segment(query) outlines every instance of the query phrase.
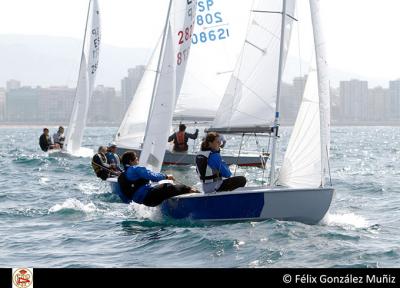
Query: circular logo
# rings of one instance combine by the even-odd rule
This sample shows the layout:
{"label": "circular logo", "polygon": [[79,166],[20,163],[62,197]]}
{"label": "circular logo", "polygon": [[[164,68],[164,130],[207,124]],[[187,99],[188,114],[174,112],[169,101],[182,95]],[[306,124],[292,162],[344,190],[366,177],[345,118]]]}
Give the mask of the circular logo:
{"label": "circular logo", "polygon": [[13,283],[16,287],[21,288],[26,288],[31,286],[33,282],[33,272],[26,268],[18,268],[13,274]]}

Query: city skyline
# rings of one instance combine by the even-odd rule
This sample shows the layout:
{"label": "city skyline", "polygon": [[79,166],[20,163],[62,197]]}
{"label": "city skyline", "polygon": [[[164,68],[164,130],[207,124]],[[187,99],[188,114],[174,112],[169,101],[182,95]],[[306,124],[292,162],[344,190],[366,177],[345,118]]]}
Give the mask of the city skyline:
{"label": "city skyline", "polygon": [[[377,87],[370,87],[368,81],[357,79],[341,81],[339,87],[331,87],[331,116],[333,125],[397,125],[400,121],[400,79],[388,81],[388,88]],[[27,86],[16,80],[9,80],[6,87],[0,89],[0,122],[15,123],[29,122],[40,123],[60,123],[65,124],[69,116],[76,88],[63,85],[46,87],[34,86],[36,87]],[[128,69],[126,76],[121,79],[119,90],[101,85],[96,85],[89,115],[89,124],[112,125],[119,125],[130,103],[143,74],[145,66],[139,65],[133,68]],[[282,120],[282,125],[290,125],[294,123],[301,100],[307,76],[293,78],[290,82],[286,81],[282,86],[281,110]],[[207,115],[217,112],[209,110]]]}

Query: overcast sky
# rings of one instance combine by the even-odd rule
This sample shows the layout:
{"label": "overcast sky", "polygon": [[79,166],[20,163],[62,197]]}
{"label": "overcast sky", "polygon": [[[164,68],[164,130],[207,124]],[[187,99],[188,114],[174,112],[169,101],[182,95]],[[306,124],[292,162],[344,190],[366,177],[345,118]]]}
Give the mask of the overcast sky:
{"label": "overcast sky", "polygon": [[[400,18],[398,14],[400,10],[400,0],[321,0],[322,16],[325,34],[328,45],[328,59],[330,66],[345,71],[362,75],[368,78],[380,78],[395,79],[400,78]],[[78,38],[82,38],[83,30],[86,18],[88,0],[0,0],[0,34],[19,34],[60,36]],[[168,1],[164,0],[98,0],[102,13],[103,43],[124,47],[152,47],[159,34],[159,27],[164,19]],[[299,0],[300,5],[308,4],[307,0]],[[230,0],[233,1],[249,1],[247,0]]]}

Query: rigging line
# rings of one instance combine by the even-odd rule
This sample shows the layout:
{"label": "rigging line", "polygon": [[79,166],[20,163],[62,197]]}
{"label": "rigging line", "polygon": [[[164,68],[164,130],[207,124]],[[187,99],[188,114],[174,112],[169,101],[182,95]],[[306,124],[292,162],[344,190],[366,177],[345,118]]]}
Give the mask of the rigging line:
{"label": "rigging line", "polygon": [[[252,25],[257,25],[258,27],[266,32],[272,36],[274,36],[271,38],[274,38],[279,41],[280,40],[280,36],[278,36],[271,28],[271,30],[266,27],[265,27],[261,25],[255,20],[253,18]],[[279,30],[280,28],[280,26],[278,25],[276,25],[275,30]],[[270,40],[270,41],[271,42],[273,39]],[[269,46],[268,44],[267,46]]]}
{"label": "rigging line", "polygon": [[272,106],[264,100],[262,96],[258,95],[256,92],[246,85],[247,84],[242,83],[242,86],[249,90],[252,93],[250,94],[254,94],[254,96],[255,96],[262,102],[266,105],[268,106]]}
{"label": "rigging line", "polygon": [[236,161],[235,169],[234,172],[234,176],[236,176],[236,171],[237,169],[240,156],[243,142],[245,134],[246,133],[242,133],[242,136],[240,145],[238,155]]}

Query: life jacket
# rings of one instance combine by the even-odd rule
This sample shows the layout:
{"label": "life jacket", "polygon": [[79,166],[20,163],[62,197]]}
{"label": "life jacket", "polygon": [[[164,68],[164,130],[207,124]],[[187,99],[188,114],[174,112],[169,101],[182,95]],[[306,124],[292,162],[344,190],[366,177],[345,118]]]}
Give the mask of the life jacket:
{"label": "life jacket", "polygon": [[126,176],[126,172],[122,172],[118,178],[118,182],[120,186],[121,190],[126,197],[131,200],[135,192],[141,187],[149,183],[149,180],[141,178],[138,179],[134,181],[129,181]]}
{"label": "life jacket", "polygon": [[[103,163],[107,163],[107,159],[105,155],[101,153],[97,153],[93,158],[91,163],[92,167],[96,174],[97,175],[103,171],[105,170],[101,168],[104,166],[102,165]],[[98,163],[95,160],[95,158],[97,155],[99,159],[101,163],[102,164]],[[106,168],[105,166],[104,168]]]}
{"label": "life jacket", "polygon": [[200,180],[204,183],[208,183],[215,182],[222,179],[219,174],[219,170],[214,170],[209,166],[208,165],[208,159],[211,152],[212,151],[199,151],[197,155],[196,156],[196,172],[198,173]]}
{"label": "life jacket", "polygon": [[188,146],[186,142],[185,141],[185,132],[183,131],[178,131],[180,132],[176,132],[176,135],[175,150],[180,151],[186,151],[188,150]]}

